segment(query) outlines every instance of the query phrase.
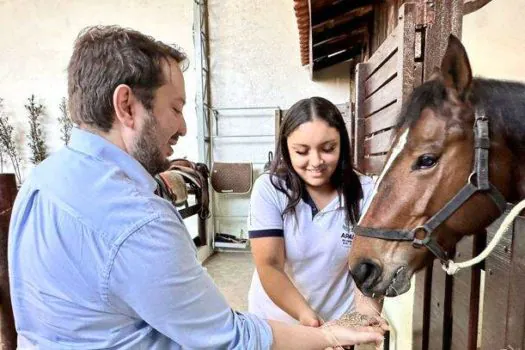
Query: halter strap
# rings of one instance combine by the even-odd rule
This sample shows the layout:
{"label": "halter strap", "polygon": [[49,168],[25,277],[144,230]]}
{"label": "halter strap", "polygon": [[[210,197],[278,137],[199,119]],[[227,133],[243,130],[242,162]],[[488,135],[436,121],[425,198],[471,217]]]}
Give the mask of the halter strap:
{"label": "halter strap", "polygon": [[[506,202],[505,198],[498,189],[489,182],[489,158],[490,140],[488,120],[482,107],[478,107],[476,111],[474,126],[474,144],[475,156],[473,170],[463,188],[436,213],[422,225],[411,230],[395,229],[372,228],[356,226],[355,231],[357,235],[387,240],[402,241],[412,241],[413,246],[417,248],[424,246],[436,256],[445,265],[449,264],[448,253],[437,241],[435,230],[455,212],[473,195],[478,192],[488,195],[496,205],[501,214],[504,212],[506,207]],[[423,231],[424,237],[417,234]]]}

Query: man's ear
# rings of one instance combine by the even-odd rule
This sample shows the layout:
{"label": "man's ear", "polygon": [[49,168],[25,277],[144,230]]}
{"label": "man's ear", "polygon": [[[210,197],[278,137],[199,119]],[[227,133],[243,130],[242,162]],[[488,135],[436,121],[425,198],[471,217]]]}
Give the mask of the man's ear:
{"label": "man's ear", "polygon": [[124,84],[120,84],[115,88],[113,96],[113,101],[114,111],[116,118],[121,124],[131,128],[133,128],[135,124],[134,111],[134,107],[133,105],[136,99],[131,89],[128,85]]}

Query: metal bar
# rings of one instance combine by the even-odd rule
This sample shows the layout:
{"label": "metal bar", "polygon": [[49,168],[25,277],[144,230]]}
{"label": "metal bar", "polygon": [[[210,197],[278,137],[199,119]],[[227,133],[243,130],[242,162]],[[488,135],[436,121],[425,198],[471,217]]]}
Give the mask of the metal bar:
{"label": "metal bar", "polygon": [[[207,0],[194,0],[193,13],[194,17],[193,30],[195,55],[196,87],[195,103],[197,122],[198,160],[204,163],[211,169],[212,159],[211,146],[212,148],[211,131],[210,111],[209,68],[208,45],[208,21]],[[214,232],[213,208],[210,205],[210,220],[199,218],[198,228],[199,236],[203,245],[209,245],[213,248],[213,241],[214,237],[208,237],[208,231]],[[198,214],[199,206],[194,205],[179,211],[183,218]],[[211,225],[211,227],[206,226]]]}
{"label": "metal bar", "polygon": [[229,135],[213,136],[213,138],[218,140],[219,139],[239,138],[255,138],[270,137],[274,138],[276,136],[273,134],[271,135]]}
{"label": "metal bar", "polygon": [[264,106],[260,107],[245,107],[241,108],[235,107],[214,108],[213,109],[218,112],[223,111],[232,110],[236,110],[240,111],[245,110],[255,110],[259,109],[263,110],[267,109],[271,109],[275,110],[276,109],[280,109],[280,107],[276,106]]}
{"label": "metal bar", "polygon": [[208,44],[207,39],[207,0],[194,0],[194,33],[195,61],[195,66],[196,72],[201,72],[196,75],[197,80],[195,101],[198,130],[198,147],[199,161],[203,162],[210,166],[212,159],[208,159],[204,139],[205,135],[210,134],[205,129],[209,126],[208,116],[205,109],[209,102],[208,87],[209,83],[208,64],[207,48]]}

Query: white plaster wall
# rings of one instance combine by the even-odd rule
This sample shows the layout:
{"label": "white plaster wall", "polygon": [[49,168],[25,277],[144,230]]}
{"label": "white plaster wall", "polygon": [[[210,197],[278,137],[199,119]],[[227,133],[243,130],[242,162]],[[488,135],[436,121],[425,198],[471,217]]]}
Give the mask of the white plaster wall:
{"label": "white plaster wall", "polygon": [[463,25],[462,41],[467,50],[474,75],[500,79],[516,80],[525,82],[525,66],[522,61],[525,53],[525,42],[522,37],[525,30],[525,0],[493,0],[475,13],[464,16]]}
{"label": "white plaster wall", "polygon": [[[525,2],[521,0],[493,0],[481,9],[464,17],[463,22],[462,42],[466,48],[474,75],[497,79],[514,80],[525,82],[525,65],[523,65],[523,56],[525,52],[525,42],[522,37],[525,30]],[[414,292],[412,288],[408,293],[400,297],[385,300],[384,312],[391,324],[394,335],[394,341],[391,347],[392,350],[403,350],[412,348],[412,317],[414,312],[422,312],[422,310],[413,310]]]}
{"label": "white plaster wall", "polygon": [[343,63],[337,67],[327,69],[322,75],[320,81],[311,82],[307,68],[300,65],[299,37],[292,0],[238,0],[234,1],[208,0],[209,4],[212,103],[215,108],[279,106],[284,109],[300,99],[316,95],[324,97],[335,103],[346,103],[349,98],[349,66]]}
{"label": "white plaster wall", "polygon": [[[27,140],[24,135],[28,131],[27,115],[24,105],[31,94],[35,94],[37,100],[46,107],[46,115],[44,121],[47,143],[51,152],[62,146],[57,119],[60,115],[59,104],[63,96],[67,96],[67,66],[72,50],[74,41],[81,29],[87,26],[101,24],[114,24],[135,29],[170,44],[175,43],[187,53],[191,63],[185,74],[187,97],[187,104],[184,111],[188,127],[188,135],[182,139],[175,148],[175,157],[186,157],[197,160],[197,126],[195,108],[195,78],[193,60],[194,54],[192,29],[193,21],[193,1],[187,0],[125,0],[104,1],[100,0],[83,1],[39,0],[0,0],[0,46],[2,52],[0,56],[0,96],[20,135],[23,161],[23,171],[26,177],[32,166],[29,160],[30,155],[27,145]],[[195,216],[186,220],[192,235],[197,235],[197,220]]]}
{"label": "white plaster wall", "polygon": [[[0,0],[0,46],[2,50],[0,57],[0,97],[4,99],[6,110],[16,123],[19,132],[26,133],[28,128],[24,105],[31,94],[35,94],[37,100],[46,107],[45,129],[50,150],[54,151],[62,144],[56,119],[60,116],[59,105],[62,97],[67,95],[66,69],[72,51],[73,43],[80,30],[86,26],[100,24],[115,24],[136,29],[168,43],[176,43],[186,52],[192,62],[194,53],[192,32],[193,12],[193,1],[185,0],[176,1],[168,0],[148,1],[144,0],[80,1],[71,1],[49,0],[44,1],[26,0]],[[188,136],[183,138],[175,150],[177,156],[187,156],[192,159],[197,158],[196,123],[194,102],[195,94],[195,81],[192,64],[185,75],[187,87],[187,105],[184,110],[189,128]],[[26,138],[22,138],[24,165],[26,175],[31,168]]]}

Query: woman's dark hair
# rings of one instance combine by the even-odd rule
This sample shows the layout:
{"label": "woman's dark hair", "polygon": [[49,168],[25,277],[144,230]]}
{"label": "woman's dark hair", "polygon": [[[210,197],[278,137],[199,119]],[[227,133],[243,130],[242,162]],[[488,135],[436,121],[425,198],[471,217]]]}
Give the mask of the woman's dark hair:
{"label": "woman's dark hair", "polygon": [[353,171],[349,136],[342,115],[336,106],[326,99],[319,97],[313,97],[298,101],[289,109],[284,117],[280,127],[274,160],[270,169],[271,182],[275,188],[285,194],[289,200],[283,214],[295,211],[295,207],[306,189],[303,181],[293,168],[287,143],[287,139],[291,133],[304,123],[317,119],[326,122],[329,126],[338,130],[340,137],[340,155],[337,167],[334,172],[331,179],[332,184],[344,198],[347,220],[352,224],[356,224],[360,216],[359,203],[363,196],[362,188],[358,175]]}

